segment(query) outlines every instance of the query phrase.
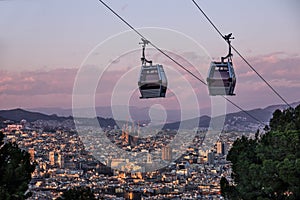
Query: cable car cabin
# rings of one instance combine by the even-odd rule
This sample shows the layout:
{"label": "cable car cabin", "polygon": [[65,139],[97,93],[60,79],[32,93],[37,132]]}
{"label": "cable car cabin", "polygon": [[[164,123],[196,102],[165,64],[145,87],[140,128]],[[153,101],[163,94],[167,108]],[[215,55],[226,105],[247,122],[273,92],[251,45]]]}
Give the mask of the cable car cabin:
{"label": "cable car cabin", "polygon": [[233,67],[232,62],[211,62],[210,68],[207,80],[208,87],[209,91],[209,95],[213,96],[218,95],[235,95],[234,90],[236,82],[236,78]]}
{"label": "cable car cabin", "polygon": [[154,98],[165,97],[167,88],[167,78],[166,76],[162,65],[149,65],[151,66],[142,65],[139,79],[138,84],[141,95],[140,99],[141,98]]}

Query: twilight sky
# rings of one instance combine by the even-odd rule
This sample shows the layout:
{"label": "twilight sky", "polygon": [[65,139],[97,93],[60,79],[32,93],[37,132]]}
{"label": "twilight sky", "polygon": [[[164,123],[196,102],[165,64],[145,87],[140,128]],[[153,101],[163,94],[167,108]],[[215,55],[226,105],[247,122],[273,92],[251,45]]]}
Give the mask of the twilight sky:
{"label": "twilight sky", "polygon": [[[169,109],[178,108],[178,99],[172,99],[175,93],[182,99],[190,99],[188,89],[178,87],[182,84],[179,79],[175,81],[173,77],[177,72],[191,85],[196,94],[199,101],[200,108],[209,108],[211,104],[206,88],[195,80],[154,52],[149,52],[149,56],[164,64],[170,75],[169,80],[174,89],[174,93],[170,92],[168,98],[146,102],[138,99],[138,91],[132,92],[119,92],[111,94],[114,89],[121,90],[119,86],[130,82],[137,87],[138,68],[140,56],[138,43],[141,37],[131,34],[129,39],[118,42],[117,35],[110,40],[106,39],[129,29],[96,0],[83,1],[77,0],[25,0],[5,0],[0,2],[0,109],[46,107],[72,108],[72,94],[76,75],[82,67],[91,71],[96,70],[105,71],[105,77],[101,78],[98,88],[95,92],[95,102],[97,106],[107,106],[113,103],[146,106],[153,104],[163,104]],[[232,43],[248,60],[257,70],[290,103],[300,100],[300,15],[299,10],[300,4],[299,0],[266,0],[240,1],[236,0],[218,1],[199,1],[199,4],[224,34],[232,32],[235,38]],[[227,48],[225,43],[196,8],[191,1],[169,0],[161,1],[155,0],[151,1],[129,0],[123,1],[111,0],[106,2],[136,28],[151,27],[158,27],[177,31],[197,42],[202,47],[202,53],[183,40],[171,39],[162,33],[160,38],[143,31],[150,40],[155,39],[157,45],[169,50],[176,58],[187,64],[195,65],[205,52],[205,64],[208,58],[217,59],[226,54]],[[230,98],[242,107],[248,109],[283,103],[271,91],[242,61],[238,56],[234,54],[234,61],[238,80],[236,90],[236,96]],[[209,66],[202,63],[197,67],[206,72]],[[115,99],[130,99],[127,101],[115,101]],[[206,77],[205,73],[200,75],[204,81]],[[96,50],[106,47],[102,53]],[[176,89],[187,92],[176,93]],[[135,51],[125,55],[125,51]]]}

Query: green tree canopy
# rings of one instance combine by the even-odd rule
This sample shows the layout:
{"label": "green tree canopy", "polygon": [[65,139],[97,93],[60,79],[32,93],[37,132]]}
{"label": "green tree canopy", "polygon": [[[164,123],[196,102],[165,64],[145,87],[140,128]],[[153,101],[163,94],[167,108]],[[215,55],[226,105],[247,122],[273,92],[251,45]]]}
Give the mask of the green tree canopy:
{"label": "green tree canopy", "polygon": [[300,183],[299,179],[300,175],[300,148],[299,144],[300,138],[300,105],[294,109],[290,108],[283,111],[277,110],[273,113],[273,117],[270,121],[270,128],[268,132],[264,134],[261,138],[249,139],[245,137],[236,140],[226,159],[232,162],[232,177],[234,180],[234,185],[231,185],[223,179],[221,185],[222,195],[228,199],[243,199],[247,200],[258,199],[300,199]]}
{"label": "green tree canopy", "polygon": [[0,132],[0,199],[6,200],[15,199],[24,199],[27,197],[24,194],[28,188],[28,184],[31,179],[31,173],[34,171],[35,167],[34,165],[30,163],[30,157],[29,153],[25,151],[18,148],[17,144],[13,143],[3,143],[4,136],[2,132]]}

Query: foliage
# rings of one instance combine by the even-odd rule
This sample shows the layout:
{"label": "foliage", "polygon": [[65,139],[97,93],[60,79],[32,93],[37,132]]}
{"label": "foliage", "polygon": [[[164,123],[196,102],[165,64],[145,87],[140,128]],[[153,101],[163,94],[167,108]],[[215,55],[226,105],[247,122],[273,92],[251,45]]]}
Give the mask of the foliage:
{"label": "foliage", "polygon": [[28,188],[28,184],[31,179],[31,173],[34,171],[35,167],[34,165],[30,163],[30,157],[29,153],[25,151],[18,148],[17,144],[13,143],[3,143],[4,136],[2,132],[0,132],[0,199],[6,200],[15,199],[24,199],[27,197],[24,194]]}
{"label": "foliage", "polygon": [[240,199],[238,197],[238,194],[235,187],[229,184],[229,183],[225,177],[222,177],[220,181],[221,189],[221,195],[226,199],[236,200]]}
{"label": "foliage", "polygon": [[63,194],[58,200],[75,200],[73,199],[80,200],[94,200],[96,199],[93,193],[90,188],[80,187],[78,188],[73,188],[65,191]]}
{"label": "foliage", "polygon": [[230,185],[226,179],[221,180],[221,185],[222,195],[227,199],[242,199],[246,200],[255,199],[300,199],[300,183],[299,179],[300,175],[300,148],[299,144],[300,138],[300,105],[294,109],[288,109],[283,111],[277,110],[273,113],[273,117],[270,121],[270,129],[264,129],[269,131],[259,138],[257,134],[255,139],[249,139],[245,137],[236,140],[228,154],[227,159],[232,162],[232,168],[233,172],[231,176],[234,180],[235,185]]}

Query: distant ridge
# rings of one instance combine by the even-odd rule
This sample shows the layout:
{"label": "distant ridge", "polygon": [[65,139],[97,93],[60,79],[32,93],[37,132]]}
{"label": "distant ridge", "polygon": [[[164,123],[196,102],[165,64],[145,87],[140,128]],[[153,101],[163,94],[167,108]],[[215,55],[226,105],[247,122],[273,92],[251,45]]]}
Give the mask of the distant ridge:
{"label": "distant ridge", "polygon": [[[277,109],[284,110],[282,109],[287,109],[288,107],[288,106],[284,104],[285,105],[280,104],[278,105],[271,105],[263,109],[268,110],[272,112],[273,112]],[[299,105],[300,105],[300,101],[296,102],[289,104],[294,108]]]}
{"label": "distant ridge", "polygon": [[[29,122],[33,122],[39,120],[45,120],[43,121],[54,120],[59,122],[63,122],[67,120],[73,120],[73,117],[70,116],[68,117],[57,116],[56,114],[48,115],[37,112],[33,112],[17,108],[18,109],[6,110],[0,110],[0,126],[4,120],[10,120],[15,122],[19,122],[24,119]],[[113,127],[117,125],[114,119],[110,118],[105,118],[97,117],[97,119],[101,127],[109,127],[107,126]]]}
{"label": "distant ridge", "polygon": [[178,130],[179,128],[184,129],[191,129],[195,128],[195,125],[198,124],[198,127],[202,127],[205,128],[209,127],[210,122],[211,118],[208,116],[201,116],[200,118],[196,118],[182,121],[183,122],[179,122],[169,123],[165,124],[163,128],[166,129],[174,129]]}
{"label": "distant ridge", "polygon": [[[107,118],[113,118],[114,114],[116,114],[112,111],[122,112],[125,113],[129,111],[131,118],[135,121],[140,121],[141,123],[149,121],[150,119],[148,111],[149,111],[149,108],[142,108],[134,106],[123,106],[117,105],[119,106],[114,106],[113,109],[110,107],[95,107],[95,110],[98,117]],[[70,108],[65,109],[54,107],[52,108],[31,108],[25,109],[33,112],[37,112],[42,113],[48,115],[56,114],[60,116],[72,116],[72,109]],[[166,110],[167,114],[167,122],[174,122],[179,121],[181,117],[181,113],[180,110]],[[85,112],[85,110],[90,110],[86,108],[79,108],[75,110],[78,112]],[[123,119],[121,120],[125,120],[127,119]]]}
{"label": "distant ridge", "polygon": [[9,110],[0,110],[0,117],[10,120],[18,122],[22,120],[23,119],[27,120],[29,122],[33,122],[37,120],[52,120],[63,121],[69,119],[74,119],[70,116],[71,117],[60,117],[55,114],[51,115],[48,115],[37,112],[33,112],[24,110],[19,108],[15,109]]}
{"label": "distant ridge", "polygon": [[[253,125],[258,125],[261,123],[256,120],[249,116],[249,115],[253,116],[260,121],[266,124],[268,124],[268,123],[272,117],[273,112],[278,109],[283,110],[289,108],[285,105],[272,105],[265,108],[260,108],[249,110],[247,112],[248,114],[242,111],[231,113],[226,114],[225,121],[224,125],[227,125],[227,129],[232,130],[236,130],[238,126],[239,127],[244,127],[249,130],[253,128]],[[169,123],[164,126],[164,128],[170,129],[174,129],[183,128],[188,128],[186,129],[194,128],[194,126],[198,121],[199,123],[199,127],[201,127],[205,128],[209,127],[211,119],[209,116],[201,116],[200,118],[196,118],[187,120],[180,122]],[[296,102],[291,104],[291,106],[295,108],[296,106],[300,105],[300,102]],[[225,116],[214,117],[216,118],[214,119],[218,120],[218,118],[222,118]]]}
{"label": "distant ridge", "polygon": [[[18,109],[6,110],[0,110],[0,122],[6,120],[11,120],[17,122],[21,121],[23,118],[29,122],[33,122],[37,120],[55,120],[61,122],[68,120],[73,120],[73,117],[69,116],[70,117],[59,116],[55,114],[50,115],[44,114],[37,112],[28,111],[23,109],[17,108]],[[260,123],[242,111],[241,110],[240,112],[230,113],[225,116],[225,124],[227,129],[232,130],[236,130],[237,127],[241,128],[244,127],[249,129],[254,128]],[[164,124],[164,129],[178,129],[179,127],[185,129],[190,129],[195,128],[195,126],[206,128],[209,127],[211,119],[209,116],[204,115],[196,118]],[[271,118],[273,112],[277,109],[285,109],[288,107],[285,105],[271,105],[265,108],[260,108],[249,110],[247,112],[262,122],[267,124]],[[118,124],[113,118],[109,117],[110,118],[96,117],[101,127],[113,127],[119,124],[125,124],[125,121],[118,121]],[[139,116],[140,123],[142,119],[147,122],[148,118],[144,119],[141,117],[144,115],[146,108],[142,109],[141,113],[135,113],[135,116]],[[294,108],[295,107],[300,104],[300,102],[296,102],[291,104]],[[214,117],[214,120],[220,118],[224,118],[224,116]],[[169,114],[175,113],[175,109]],[[137,112],[136,110],[133,112]]]}
{"label": "distant ridge", "polygon": [[[148,110],[149,112],[149,108],[143,108],[132,106],[114,106],[114,110],[119,110],[117,111],[122,112],[128,110],[129,110],[132,119],[136,121],[140,120],[145,121],[146,121],[150,120]],[[47,115],[51,115],[55,114],[59,116],[63,116],[65,117],[72,116],[72,109],[70,108],[65,108],[53,107],[51,108],[33,108],[23,109],[28,111],[42,113]],[[107,107],[101,106],[103,107],[95,107],[95,109],[97,116],[104,118],[113,118],[113,114],[112,109],[111,107]],[[257,108],[249,110],[249,112],[260,112],[259,110],[261,109],[263,113],[264,112],[267,111],[272,113],[277,109],[285,109],[288,107],[284,104],[280,104],[276,105],[271,105],[264,108],[261,108]],[[166,110],[168,117],[167,122],[176,122],[180,120],[181,116],[180,110],[176,110],[174,109],[172,110]],[[201,113],[206,113],[202,116],[208,115],[210,112],[210,108],[204,108],[206,109],[201,110]],[[300,101],[289,104],[293,107],[295,107],[300,104]],[[83,111],[85,110],[83,107]],[[234,113],[230,113],[228,114],[232,114]]]}

